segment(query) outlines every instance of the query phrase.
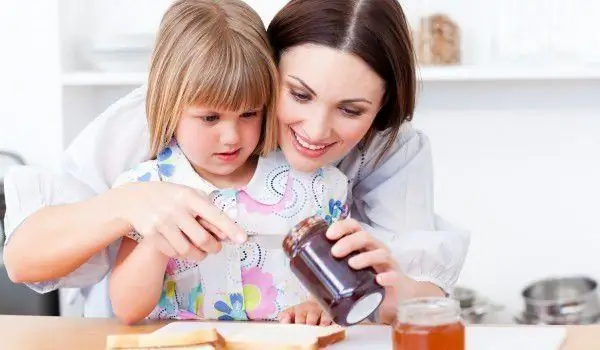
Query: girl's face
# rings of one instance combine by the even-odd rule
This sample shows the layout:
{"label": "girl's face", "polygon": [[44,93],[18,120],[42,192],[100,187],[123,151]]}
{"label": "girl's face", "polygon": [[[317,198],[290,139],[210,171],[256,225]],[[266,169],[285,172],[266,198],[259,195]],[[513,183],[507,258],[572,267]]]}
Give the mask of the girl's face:
{"label": "girl's face", "polygon": [[252,174],[253,163],[247,161],[255,150],[260,140],[263,113],[261,108],[244,111],[231,111],[210,109],[199,104],[185,108],[176,129],[175,137],[180,147],[196,171],[204,178],[215,185],[221,187],[243,184],[248,181]]}
{"label": "girl's face", "polygon": [[280,58],[281,92],[277,110],[279,122],[279,144],[291,166],[299,171],[311,171],[339,160],[349,153],[367,133],[380,109],[385,91],[385,82],[361,59],[357,56],[324,46],[305,44],[286,50]]}

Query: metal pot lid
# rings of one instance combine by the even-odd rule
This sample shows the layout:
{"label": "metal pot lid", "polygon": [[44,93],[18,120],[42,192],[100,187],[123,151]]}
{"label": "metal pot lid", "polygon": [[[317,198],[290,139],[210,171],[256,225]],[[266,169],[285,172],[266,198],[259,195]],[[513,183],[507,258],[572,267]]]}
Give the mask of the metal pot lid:
{"label": "metal pot lid", "polygon": [[560,277],[541,279],[530,284],[524,288],[521,294],[525,301],[535,303],[536,305],[562,303],[573,301],[577,301],[581,296],[596,292],[597,286],[597,282],[591,278],[583,276],[584,277]]}

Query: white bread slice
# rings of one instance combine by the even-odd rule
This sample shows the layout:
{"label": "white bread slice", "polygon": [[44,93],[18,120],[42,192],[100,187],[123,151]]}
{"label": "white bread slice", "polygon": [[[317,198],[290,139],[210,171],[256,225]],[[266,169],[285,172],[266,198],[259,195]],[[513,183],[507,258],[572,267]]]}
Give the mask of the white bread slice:
{"label": "white bread slice", "polygon": [[180,333],[142,334],[108,335],[106,349],[109,350],[118,350],[165,349],[174,350],[180,349],[191,350],[218,350],[225,349],[225,341],[217,331],[212,329],[201,329],[190,332]]}
{"label": "white bread slice", "polygon": [[345,329],[338,326],[323,327],[292,324],[266,324],[248,324],[243,331],[229,335],[226,340],[228,350],[239,350],[243,349],[252,350],[261,350],[265,349],[276,350],[314,350],[328,346],[341,341],[345,339]]}

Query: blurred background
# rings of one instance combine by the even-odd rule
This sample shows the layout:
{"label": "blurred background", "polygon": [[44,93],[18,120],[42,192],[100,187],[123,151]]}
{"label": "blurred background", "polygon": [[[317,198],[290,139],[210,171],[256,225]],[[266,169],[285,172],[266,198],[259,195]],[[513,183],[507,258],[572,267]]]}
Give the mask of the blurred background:
{"label": "blurred background", "polygon": [[[600,13],[600,2],[585,0],[401,0],[412,27],[419,58],[421,84],[414,124],[431,138],[434,155],[436,209],[440,215],[472,232],[471,248],[459,284],[475,291],[480,297],[503,307],[502,320],[509,322],[523,310],[522,289],[529,283],[548,276],[584,275],[600,279],[600,219],[600,32],[595,21]],[[0,11],[0,150],[15,154],[28,164],[55,167],[60,160],[60,155],[78,133],[114,101],[145,82],[148,59],[157,25],[170,0],[1,0]],[[287,0],[248,0],[267,24]],[[77,314],[78,309],[62,305],[63,314]],[[0,304],[9,294],[0,295]]]}

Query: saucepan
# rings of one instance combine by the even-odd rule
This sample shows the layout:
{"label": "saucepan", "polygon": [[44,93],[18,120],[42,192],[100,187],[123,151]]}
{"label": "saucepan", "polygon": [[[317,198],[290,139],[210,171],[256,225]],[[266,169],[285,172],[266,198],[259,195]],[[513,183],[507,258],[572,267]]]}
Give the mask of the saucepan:
{"label": "saucepan", "polygon": [[597,282],[591,278],[586,276],[575,276],[571,277],[556,277],[541,279],[530,284],[523,289],[522,294],[525,308],[521,318],[528,323],[559,324],[583,324],[596,323],[600,318],[600,305],[597,290]]}
{"label": "saucepan", "polygon": [[460,307],[463,320],[469,324],[477,324],[484,323],[485,318],[494,312],[501,310],[504,307],[493,303],[489,300],[483,298],[473,289],[461,286],[456,286],[451,293],[451,297],[459,302]]}

